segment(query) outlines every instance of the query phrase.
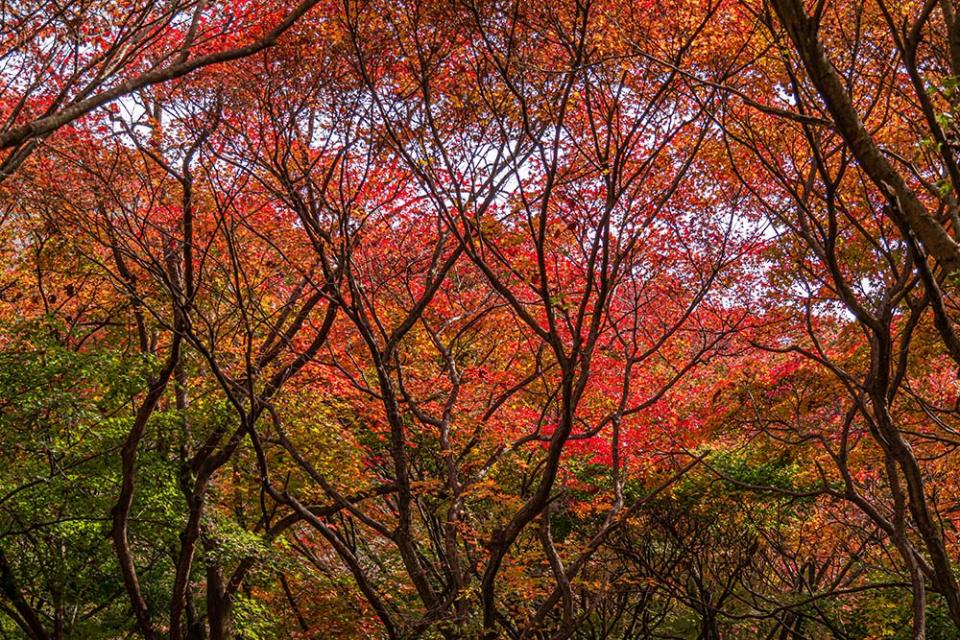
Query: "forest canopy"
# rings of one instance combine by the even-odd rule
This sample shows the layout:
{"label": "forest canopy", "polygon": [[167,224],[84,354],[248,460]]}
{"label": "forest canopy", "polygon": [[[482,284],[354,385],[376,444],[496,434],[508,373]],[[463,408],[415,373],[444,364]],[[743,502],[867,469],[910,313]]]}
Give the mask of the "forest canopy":
{"label": "forest canopy", "polygon": [[960,633],[960,0],[11,0],[0,4],[0,638],[189,640],[358,639],[950,639]]}

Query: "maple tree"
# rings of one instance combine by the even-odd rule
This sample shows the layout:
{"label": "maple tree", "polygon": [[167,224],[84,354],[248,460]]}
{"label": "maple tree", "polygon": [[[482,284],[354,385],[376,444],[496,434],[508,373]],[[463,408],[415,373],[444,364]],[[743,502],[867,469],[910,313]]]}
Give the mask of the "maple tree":
{"label": "maple tree", "polygon": [[960,10],[951,0],[725,0],[502,2],[491,0],[366,0],[209,3],[34,0],[0,6],[0,149],[0,435],[0,635],[35,638],[699,638],[950,638],[960,631],[958,508],[958,185],[956,125],[960,62]]}

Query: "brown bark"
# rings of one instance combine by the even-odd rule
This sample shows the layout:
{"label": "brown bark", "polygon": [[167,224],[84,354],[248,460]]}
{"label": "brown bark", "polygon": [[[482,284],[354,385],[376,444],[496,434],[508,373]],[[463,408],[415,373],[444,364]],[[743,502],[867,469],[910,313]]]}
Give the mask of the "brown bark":
{"label": "brown bark", "polygon": [[932,215],[904,179],[885,158],[878,144],[866,129],[839,75],[827,55],[818,34],[818,26],[815,20],[808,16],[801,0],[770,0],[773,7],[802,61],[808,75],[833,120],[834,126],[870,179],[890,201],[889,213],[897,224],[904,223],[917,238],[926,251],[936,259],[948,273],[960,269],[960,247]]}

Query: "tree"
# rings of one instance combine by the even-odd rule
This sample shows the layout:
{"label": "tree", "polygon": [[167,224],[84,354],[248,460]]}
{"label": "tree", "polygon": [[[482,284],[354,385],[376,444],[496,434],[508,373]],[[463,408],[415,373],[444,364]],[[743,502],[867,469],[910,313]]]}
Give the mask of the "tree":
{"label": "tree", "polygon": [[495,638],[953,637],[960,626],[956,525],[957,367],[956,309],[955,8],[950,2],[815,2],[732,0],[501,2],[491,0],[309,1],[285,3],[24,2],[5,5],[0,248],[0,633],[36,638],[127,637],[190,639],[314,637]]}

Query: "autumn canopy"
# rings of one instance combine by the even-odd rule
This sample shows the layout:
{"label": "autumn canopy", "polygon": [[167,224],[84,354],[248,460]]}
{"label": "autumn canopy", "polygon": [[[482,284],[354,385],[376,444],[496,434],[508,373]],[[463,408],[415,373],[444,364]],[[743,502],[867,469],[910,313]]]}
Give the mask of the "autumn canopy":
{"label": "autumn canopy", "polygon": [[0,639],[276,640],[317,639],[956,639],[960,630],[960,0],[11,0],[0,4]]}

